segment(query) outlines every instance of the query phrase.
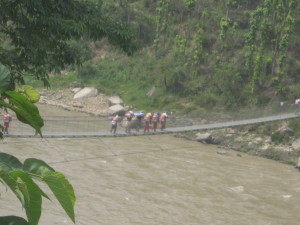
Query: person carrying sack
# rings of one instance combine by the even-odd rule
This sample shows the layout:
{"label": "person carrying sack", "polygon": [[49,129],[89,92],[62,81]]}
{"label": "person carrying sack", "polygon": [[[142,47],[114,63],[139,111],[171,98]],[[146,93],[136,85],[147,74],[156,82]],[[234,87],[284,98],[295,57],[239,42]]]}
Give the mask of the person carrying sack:
{"label": "person carrying sack", "polygon": [[162,131],[166,128],[166,124],[168,116],[166,112],[162,113],[160,117],[161,127],[161,131]]}
{"label": "person carrying sack", "polygon": [[127,119],[126,123],[126,127],[125,131],[126,133],[130,133],[131,131],[131,122],[134,115],[135,114],[131,111],[129,111],[129,112],[125,114],[126,119]]}
{"label": "person carrying sack", "polygon": [[111,133],[114,133],[115,134],[117,129],[118,119],[118,115],[116,115],[116,116],[112,118],[111,125]]}

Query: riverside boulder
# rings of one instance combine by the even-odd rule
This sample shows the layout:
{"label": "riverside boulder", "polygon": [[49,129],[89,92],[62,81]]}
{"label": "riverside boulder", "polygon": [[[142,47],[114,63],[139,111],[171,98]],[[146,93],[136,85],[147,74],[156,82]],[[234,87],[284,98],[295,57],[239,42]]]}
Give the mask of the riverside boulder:
{"label": "riverside boulder", "polygon": [[209,133],[197,133],[196,136],[196,140],[199,142],[209,144],[213,142],[213,139],[211,134]]}
{"label": "riverside boulder", "polygon": [[297,138],[297,139],[293,141],[292,146],[294,150],[299,151],[300,149],[300,138]]}
{"label": "riverside boulder", "polygon": [[108,102],[110,106],[115,105],[123,105],[123,100],[118,96],[113,96],[108,98]]}
{"label": "riverside boulder", "polygon": [[90,97],[94,97],[98,95],[98,90],[96,88],[92,87],[85,87],[74,95],[74,99],[77,99]]}
{"label": "riverside boulder", "polygon": [[125,106],[123,106],[119,104],[111,106],[110,106],[108,110],[109,115],[112,116],[117,115],[117,114],[121,116],[125,115],[125,111],[126,111],[124,107]]}
{"label": "riverside boulder", "polygon": [[74,88],[70,91],[75,94],[77,93],[81,90],[83,89],[81,88]]}

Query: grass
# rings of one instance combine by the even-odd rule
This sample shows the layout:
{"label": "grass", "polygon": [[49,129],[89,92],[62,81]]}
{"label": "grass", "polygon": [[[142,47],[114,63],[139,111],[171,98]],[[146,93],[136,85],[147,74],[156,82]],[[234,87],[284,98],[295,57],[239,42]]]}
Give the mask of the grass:
{"label": "grass", "polygon": [[[72,72],[65,75],[51,75],[49,80],[50,84],[50,88],[54,90],[57,90],[65,88],[70,88],[73,82],[76,81],[82,81],[82,80],[78,75],[76,72]],[[26,84],[30,85],[38,89],[42,89],[46,88],[41,80],[37,80],[32,77],[25,77],[25,80]]]}

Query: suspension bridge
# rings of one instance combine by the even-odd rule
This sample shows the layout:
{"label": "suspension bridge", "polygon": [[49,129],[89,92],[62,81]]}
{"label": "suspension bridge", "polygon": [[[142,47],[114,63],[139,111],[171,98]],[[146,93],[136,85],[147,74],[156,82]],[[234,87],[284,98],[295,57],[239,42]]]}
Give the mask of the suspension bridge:
{"label": "suspension bridge", "polygon": [[[156,132],[151,131],[144,133],[142,128],[138,132],[134,129],[132,129],[130,134],[125,133],[124,127],[120,122],[116,134],[112,134],[110,131],[110,120],[106,118],[80,117],[76,118],[58,117],[48,117],[44,118],[44,126],[42,129],[43,137],[48,138],[59,138],[63,137],[67,138],[94,137],[123,137],[128,136],[151,135],[168,134],[195,131],[201,131],[226,128],[271,122],[276,121],[293,119],[300,116],[293,113],[281,113],[283,114],[269,116],[265,116],[247,119],[234,120],[222,122],[208,122],[204,123],[194,122],[187,125],[183,123],[178,124],[176,119],[169,118],[166,129],[162,131],[158,128]],[[41,137],[35,134],[34,130],[30,127],[21,123],[15,119],[11,124],[9,130],[9,137]]]}

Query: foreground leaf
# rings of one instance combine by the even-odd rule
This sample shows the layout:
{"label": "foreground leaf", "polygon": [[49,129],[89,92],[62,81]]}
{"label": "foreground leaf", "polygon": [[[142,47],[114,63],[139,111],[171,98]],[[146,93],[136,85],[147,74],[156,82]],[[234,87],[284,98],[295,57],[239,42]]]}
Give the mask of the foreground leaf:
{"label": "foreground leaf", "polygon": [[37,225],[41,215],[42,195],[45,195],[44,194],[38,186],[34,183],[32,179],[29,175],[22,171],[14,171],[9,175],[14,178],[19,185],[20,190],[26,198],[24,198],[25,200],[25,209],[28,220],[28,222],[32,225]]}
{"label": "foreground leaf", "polygon": [[39,178],[43,180],[49,187],[54,194],[69,217],[75,223],[74,205],[76,200],[73,188],[72,186],[64,176],[62,173],[57,172],[51,167],[43,161],[38,159],[30,158],[31,159],[26,159],[23,166],[23,170],[39,176]]}
{"label": "foreground leaf", "polygon": [[21,169],[23,165],[22,164],[17,158],[11,155],[6,153],[0,152],[0,169],[2,169],[8,172],[12,172],[10,171],[15,170]]}
{"label": "foreground leaf", "polygon": [[52,191],[71,220],[75,223],[75,216],[74,212],[75,196],[74,191],[72,187],[68,181],[64,176],[64,175],[56,171],[53,175],[45,177],[44,180]]}
{"label": "foreground leaf", "polygon": [[14,216],[7,216],[3,217],[0,217],[0,225],[29,225],[29,223],[24,219],[20,217]]}
{"label": "foreground leaf", "polygon": [[[62,173],[57,172],[45,162],[41,160],[33,158],[26,159],[23,164],[16,158],[6,153],[0,153],[0,182],[8,186],[21,202],[25,209],[28,220],[28,223],[21,218],[11,217],[1,217],[2,221],[0,219],[0,225],[12,224],[16,224],[20,221],[20,225],[26,224],[37,225],[41,216],[42,196],[50,199],[31,178],[35,178],[47,184],[71,220],[75,223],[74,205],[76,200],[73,188],[72,186]],[[7,221],[10,219],[12,220],[7,223],[2,222]]]}
{"label": "foreground leaf", "polygon": [[31,86],[29,85],[24,85],[22,86],[24,93],[32,103],[35,103],[39,101],[40,97],[40,93]]}
{"label": "foreground leaf", "polygon": [[36,133],[40,134],[42,137],[41,128],[42,128],[44,124],[43,120],[40,115],[39,112],[38,108],[24,96],[21,94],[14,91],[6,91],[5,93],[7,97],[12,104],[9,104],[2,100],[0,100],[0,106],[3,106],[8,108],[15,112],[18,119],[22,122],[31,126],[35,129]]}
{"label": "foreground leaf", "polygon": [[[0,178],[12,191],[17,197],[20,201],[23,207],[26,207],[26,197],[27,199],[29,198],[28,193],[29,192],[25,193],[24,188],[24,184],[19,181],[17,182],[9,173],[5,171],[0,169]],[[23,189],[23,193],[22,191]]]}
{"label": "foreground leaf", "polygon": [[0,63],[0,92],[8,90],[10,85],[11,79],[10,72],[4,65]]}
{"label": "foreground leaf", "polygon": [[34,158],[29,158],[25,160],[23,166],[23,170],[28,172],[39,176],[42,181],[43,177],[53,174],[54,171],[55,173],[55,170],[42,160]]}

